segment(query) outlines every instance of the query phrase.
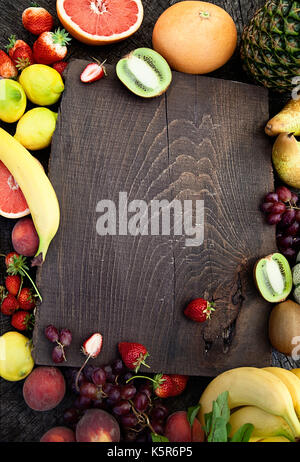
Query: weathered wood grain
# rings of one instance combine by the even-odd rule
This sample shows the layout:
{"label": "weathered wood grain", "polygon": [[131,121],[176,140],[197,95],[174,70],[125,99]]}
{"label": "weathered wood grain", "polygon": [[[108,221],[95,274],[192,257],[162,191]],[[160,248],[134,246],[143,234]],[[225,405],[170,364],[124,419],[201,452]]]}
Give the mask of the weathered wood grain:
{"label": "weathered wood grain", "polygon": [[[56,410],[43,413],[31,411],[26,405],[22,397],[22,382],[12,383],[0,379],[0,441],[14,442],[25,441],[38,441],[41,435],[52,426],[62,423],[61,418],[62,411],[68,404],[68,397]],[[108,63],[115,64],[118,58],[125,54],[135,47],[144,46],[151,46],[151,35],[154,23],[158,17],[170,4],[176,2],[172,0],[143,0],[145,11],[145,17],[141,29],[134,35],[125,41],[108,47],[92,48],[73,40],[68,55],[74,58],[87,58],[94,56],[104,59],[108,58]],[[9,35],[14,34],[32,44],[35,38],[23,28],[21,22],[21,15],[23,10],[28,7],[28,0],[21,0],[17,2],[12,0],[1,1],[1,15],[0,22],[1,26],[0,43],[1,50],[7,43]],[[254,11],[263,4],[265,0],[216,0],[215,3],[224,8],[232,15],[236,22],[239,33],[250,18]],[[172,400],[175,409],[185,409],[190,405],[196,403],[201,391],[207,382],[207,378],[191,377],[185,394],[176,399],[176,403]],[[247,82],[248,78],[242,70],[238,50],[229,63],[212,75],[217,77]],[[7,252],[11,250],[10,233],[14,222],[0,218],[0,251]],[[270,111],[272,116],[282,107],[283,101],[281,95],[270,95]],[[60,25],[55,13],[55,0],[39,0],[39,4],[47,8],[55,17],[56,26]],[[289,368],[295,366],[288,359],[274,352],[273,362]],[[10,323],[8,317],[0,315],[0,335],[10,329]],[[50,150],[45,150],[36,154],[46,168],[47,166]],[[0,259],[0,284],[4,283],[4,268],[3,263]],[[13,128],[6,125],[4,129],[9,129],[12,134]],[[255,200],[259,197],[253,192]]]}
{"label": "weathered wood grain", "polygon": [[[251,270],[256,259],[271,252],[275,248],[274,230],[263,223],[261,215],[257,213],[259,199],[264,191],[273,189],[273,178],[268,155],[268,143],[261,127],[268,118],[267,91],[258,87],[217,79],[173,73],[173,80],[169,91],[159,99],[143,100],[131,94],[118,80],[112,67],[108,67],[108,77],[88,87],[77,79],[86,63],[76,60],[70,64],[58,124],[52,145],[50,177],[61,205],[62,219],[59,233],[47,256],[47,264],[41,269],[38,280],[43,296],[34,337],[34,356],[38,364],[52,364],[50,352],[52,347],[44,337],[44,328],[51,322],[60,327],[68,326],[74,334],[74,340],[68,351],[68,364],[75,367],[81,364],[80,344],[94,331],[100,331],[104,337],[104,344],[98,363],[108,362],[113,359],[118,341],[135,340],[146,345],[151,354],[151,371],[192,375],[215,375],[222,370],[243,365],[264,365],[271,361],[271,351],[264,333],[270,305],[261,300],[252,284]],[[186,236],[149,236],[97,236],[95,210],[99,199],[110,199],[118,206],[120,192],[128,193],[128,201],[177,200],[203,200],[205,205],[204,243],[195,247],[186,246]],[[203,295],[216,301],[216,310],[211,321],[202,327],[187,320],[182,312],[189,300]]]}

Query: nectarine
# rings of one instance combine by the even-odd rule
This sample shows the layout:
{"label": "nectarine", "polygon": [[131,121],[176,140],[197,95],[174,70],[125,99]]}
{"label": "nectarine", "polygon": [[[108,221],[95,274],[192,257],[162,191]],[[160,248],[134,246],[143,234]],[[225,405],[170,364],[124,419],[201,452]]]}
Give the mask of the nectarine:
{"label": "nectarine", "polygon": [[32,219],[28,217],[19,220],[15,225],[12,231],[12,242],[14,250],[18,253],[27,257],[31,257],[35,255],[39,246],[39,238],[34,226]]}
{"label": "nectarine", "polygon": [[183,411],[177,411],[169,416],[166,423],[165,431],[165,435],[170,442],[203,442],[205,438],[205,434],[199,421],[196,417],[194,421],[192,428],[187,418],[187,412]]}
{"label": "nectarine", "polygon": [[58,427],[54,427],[49,430],[41,437],[40,442],[75,442],[75,435],[73,431],[69,428],[68,427],[56,426]]}
{"label": "nectarine", "polygon": [[120,442],[120,429],[118,423],[114,417],[107,412],[103,410],[99,409],[88,409],[83,416],[79,421],[76,427],[76,442]]}
{"label": "nectarine", "polygon": [[26,379],[23,386],[23,394],[26,404],[32,409],[38,411],[46,411],[55,408],[62,400],[65,394],[66,386],[64,377],[58,368],[52,367],[41,366],[34,369]]}

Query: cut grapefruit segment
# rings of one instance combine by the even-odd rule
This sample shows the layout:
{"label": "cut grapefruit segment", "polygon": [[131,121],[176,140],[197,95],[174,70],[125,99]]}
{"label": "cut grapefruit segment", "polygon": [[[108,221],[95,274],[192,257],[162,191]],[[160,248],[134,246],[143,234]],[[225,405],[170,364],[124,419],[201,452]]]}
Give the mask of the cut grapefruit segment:
{"label": "cut grapefruit segment", "polygon": [[103,45],[120,41],[128,37],[138,30],[143,20],[143,8],[141,0],[57,0],[57,13],[60,21],[73,37],[84,43],[95,45]]}
{"label": "cut grapefruit segment", "polygon": [[1,160],[0,163],[0,215],[7,218],[16,219],[31,214],[29,209],[25,198],[21,190],[11,174]]}

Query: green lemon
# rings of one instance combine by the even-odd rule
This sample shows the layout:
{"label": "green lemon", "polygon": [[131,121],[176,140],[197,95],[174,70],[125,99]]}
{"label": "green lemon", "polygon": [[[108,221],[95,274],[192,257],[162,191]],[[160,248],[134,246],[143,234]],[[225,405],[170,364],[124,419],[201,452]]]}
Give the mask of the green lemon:
{"label": "green lemon", "polygon": [[4,379],[10,381],[18,381],[23,379],[29,375],[35,365],[31,353],[31,343],[29,339],[23,335],[17,332],[12,331],[6,333],[0,337],[0,376]]}
{"label": "green lemon", "polygon": [[25,93],[21,85],[17,82],[13,80],[9,79],[0,79],[0,120],[9,123],[13,123],[20,119],[20,117],[24,114],[26,106],[27,101]]}
{"label": "green lemon", "polygon": [[49,146],[56,126],[57,114],[49,109],[44,107],[38,107],[26,112],[19,121],[16,128],[15,138],[26,148],[30,150],[38,150],[43,149]]}
{"label": "green lemon", "polygon": [[35,104],[41,106],[48,106],[56,103],[59,99],[64,89],[64,84],[61,75],[54,69],[48,66],[41,64],[36,64],[29,66],[23,70],[19,78],[19,83],[22,85],[29,100]]}

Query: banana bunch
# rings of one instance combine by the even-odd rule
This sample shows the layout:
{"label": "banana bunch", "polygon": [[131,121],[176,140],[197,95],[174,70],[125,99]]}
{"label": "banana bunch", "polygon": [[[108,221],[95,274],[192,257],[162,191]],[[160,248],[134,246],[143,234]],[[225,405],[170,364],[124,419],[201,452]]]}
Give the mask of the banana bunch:
{"label": "banana bunch", "polygon": [[58,230],[60,217],[60,211],[58,201],[54,190],[47,176],[35,158],[14,138],[4,130],[0,128],[0,159],[11,173],[21,189],[28,204],[35,227],[39,237],[39,247],[32,265],[41,265],[45,258],[50,243]]}
{"label": "banana bunch", "polygon": [[228,404],[231,411],[230,423],[232,436],[243,424],[250,423],[254,428],[250,442],[291,442],[300,438],[300,369],[295,369],[291,371],[275,367],[268,367],[261,369],[253,367],[241,367],[223,372],[210,382],[200,398],[200,408],[198,417],[204,427],[205,421],[205,415],[212,411],[212,404],[222,392],[229,391]]}

